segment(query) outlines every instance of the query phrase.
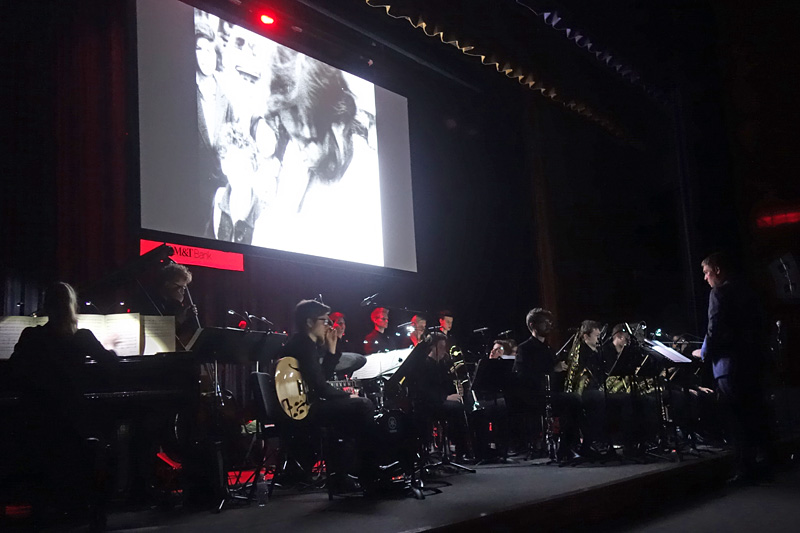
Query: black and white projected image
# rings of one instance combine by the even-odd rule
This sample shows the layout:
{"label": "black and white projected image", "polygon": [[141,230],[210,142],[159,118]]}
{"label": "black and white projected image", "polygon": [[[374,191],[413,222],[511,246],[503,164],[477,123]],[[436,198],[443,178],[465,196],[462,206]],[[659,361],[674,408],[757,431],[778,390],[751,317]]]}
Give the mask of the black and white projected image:
{"label": "black and white projected image", "polygon": [[201,202],[194,211],[208,214],[191,233],[216,239],[379,266],[384,262],[377,138],[375,85],[297,52],[196,8],[194,14],[196,64],[199,188],[194,201]]}

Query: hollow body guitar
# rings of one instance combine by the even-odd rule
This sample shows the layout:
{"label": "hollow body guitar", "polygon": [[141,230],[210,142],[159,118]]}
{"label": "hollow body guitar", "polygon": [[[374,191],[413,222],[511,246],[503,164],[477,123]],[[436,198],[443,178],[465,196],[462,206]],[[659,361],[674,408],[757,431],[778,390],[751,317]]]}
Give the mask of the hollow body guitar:
{"label": "hollow body guitar", "polygon": [[[276,394],[281,408],[288,417],[294,420],[301,420],[307,417],[312,406],[307,385],[299,369],[299,363],[295,357],[284,357],[277,361],[274,376]],[[346,390],[352,394],[358,392],[362,384],[357,380],[338,380],[327,382],[338,390]]]}
{"label": "hollow body guitar", "polygon": [[299,368],[299,363],[295,357],[283,357],[277,361],[274,374],[276,394],[281,408],[288,417],[294,420],[301,420],[307,418],[311,406],[309,402],[308,388]]}

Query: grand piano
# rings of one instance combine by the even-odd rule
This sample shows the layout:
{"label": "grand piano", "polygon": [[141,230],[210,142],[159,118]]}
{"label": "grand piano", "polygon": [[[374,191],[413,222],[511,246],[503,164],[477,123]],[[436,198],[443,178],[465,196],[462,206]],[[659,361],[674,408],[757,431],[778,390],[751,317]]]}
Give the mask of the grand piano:
{"label": "grand piano", "polygon": [[[117,368],[109,373],[94,361],[86,360],[80,373],[78,387],[86,400],[85,406],[112,452],[113,492],[124,498],[130,488],[135,449],[138,444],[136,434],[166,447],[179,454],[190,445],[189,439],[200,399],[200,367],[191,351],[150,355],[119,356]],[[24,451],[25,426],[30,427],[31,422],[18,384],[14,382],[9,360],[1,360],[0,368],[0,476],[14,472],[14,463]],[[53,434],[49,437],[54,447],[58,445],[59,435]],[[177,430],[180,425],[182,434]]]}

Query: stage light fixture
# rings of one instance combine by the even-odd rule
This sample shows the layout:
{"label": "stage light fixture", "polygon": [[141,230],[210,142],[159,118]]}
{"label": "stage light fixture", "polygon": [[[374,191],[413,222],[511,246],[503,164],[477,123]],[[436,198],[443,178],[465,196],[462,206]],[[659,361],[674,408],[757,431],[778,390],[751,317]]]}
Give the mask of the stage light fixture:
{"label": "stage light fixture", "polygon": [[260,20],[263,24],[267,25],[271,25],[274,24],[275,20],[273,17],[267,14],[264,14],[260,15]]}

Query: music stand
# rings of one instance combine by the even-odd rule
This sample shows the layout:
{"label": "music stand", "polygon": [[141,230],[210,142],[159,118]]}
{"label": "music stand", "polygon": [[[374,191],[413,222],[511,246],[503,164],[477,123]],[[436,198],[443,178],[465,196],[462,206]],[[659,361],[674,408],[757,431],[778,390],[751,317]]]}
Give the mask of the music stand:
{"label": "music stand", "polygon": [[[212,418],[214,427],[218,429],[220,421],[219,408],[225,406],[218,378],[218,366],[220,362],[230,364],[246,365],[266,358],[271,359],[279,350],[286,340],[285,334],[244,330],[229,328],[203,328],[195,333],[187,347],[193,354],[198,363],[213,363],[213,383],[215,400],[212,404]],[[232,494],[227,481],[221,450],[222,442],[215,439],[217,470],[221,478],[219,482],[224,488],[224,494],[215,512],[221,511],[226,502],[247,498]]]}
{"label": "music stand", "polygon": [[477,365],[471,385],[472,390],[483,393],[492,393],[496,394],[504,391],[510,382],[514,363],[514,359],[482,359]]}
{"label": "music stand", "polygon": [[[417,378],[424,362],[430,353],[431,347],[430,337],[427,337],[417,344],[405,360],[388,381],[386,384],[396,391],[403,386],[411,386]],[[448,450],[443,450],[442,460],[438,462],[424,467],[425,470],[441,467],[450,466],[457,469],[473,473],[477,471],[470,468],[451,461]],[[423,463],[427,460],[427,452],[423,448],[423,452],[421,455]],[[413,419],[413,400],[412,403],[411,415]]]}
{"label": "music stand", "polygon": [[[511,383],[514,359],[490,359],[486,358],[478,362],[471,385],[471,390],[482,395],[493,395],[492,402],[494,406],[493,416],[487,419],[497,422],[496,416],[507,417],[507,413],[499,412],[498,397]],[[501,441],[493,441],[503,449],[501,460],[506,461],[507,439],[507,419],[502,424]],[[486,462],[486,456],[481,462]],[[484,448],[481,453],[485,452]]]}

